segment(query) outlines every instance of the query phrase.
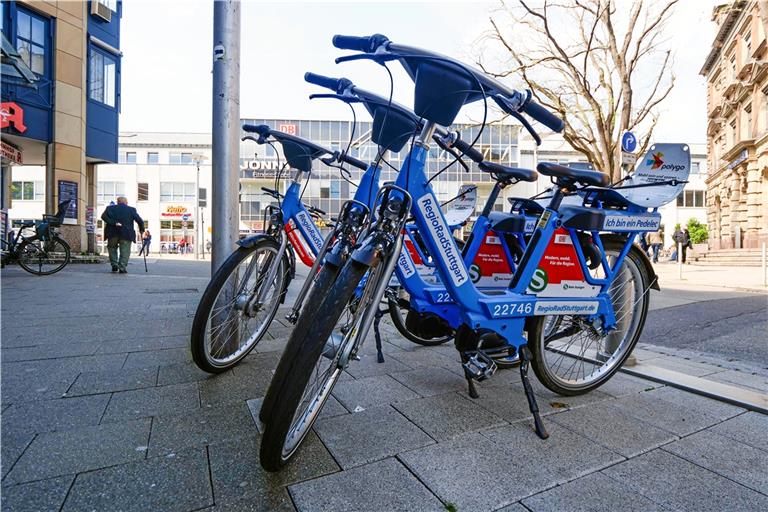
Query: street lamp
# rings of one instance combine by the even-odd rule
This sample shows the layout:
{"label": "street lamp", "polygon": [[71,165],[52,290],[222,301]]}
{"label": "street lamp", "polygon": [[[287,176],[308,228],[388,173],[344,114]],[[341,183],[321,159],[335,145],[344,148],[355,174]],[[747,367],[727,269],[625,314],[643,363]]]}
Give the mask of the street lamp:
{"label": "street lamp", "polygon": [[[195,260],[199,259],[199,251],[202,238],[197,235],[200,234],[200,216],[199,212],[200,198],[199,194],[200,188],[200,164],[209,158],[200,152],[193,155],[193,161],[196,165],[196,178],[195,201],[195,233],[194,250]],[[201,234],[204,238],[204,233]]]}

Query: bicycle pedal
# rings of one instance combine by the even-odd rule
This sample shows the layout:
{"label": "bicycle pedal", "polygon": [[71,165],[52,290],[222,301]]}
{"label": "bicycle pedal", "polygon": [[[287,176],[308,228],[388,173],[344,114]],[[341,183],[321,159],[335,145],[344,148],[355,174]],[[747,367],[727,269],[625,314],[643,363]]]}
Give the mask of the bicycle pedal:
{"label": "bicycle pedal", "polygon": [[472,379],[481,382],[491,377],[497,371],[497,365],[494,360],[482,351],[478,350],[462,365],[467,376]]}

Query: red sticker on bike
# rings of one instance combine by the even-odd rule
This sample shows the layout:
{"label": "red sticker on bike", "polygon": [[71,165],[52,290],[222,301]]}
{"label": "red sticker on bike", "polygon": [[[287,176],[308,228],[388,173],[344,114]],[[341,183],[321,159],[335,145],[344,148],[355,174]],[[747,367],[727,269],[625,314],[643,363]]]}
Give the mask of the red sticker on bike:
{"label": "red sticker on bike", "polygon": [[528,286],[527,292],[542,297],[592,297],[598,295],[601,287],[592,285],[586,282],[583,271],[570,235],[564,228],[556,230]]}
{"label": "red sticker on bike", "polygon": [[470,268],[470,276],[474,284],[479,287],[507,287],[512,279],[512,269],[503,246],[503,242],[499,236],[494,231],[489,231],[486,235]]}

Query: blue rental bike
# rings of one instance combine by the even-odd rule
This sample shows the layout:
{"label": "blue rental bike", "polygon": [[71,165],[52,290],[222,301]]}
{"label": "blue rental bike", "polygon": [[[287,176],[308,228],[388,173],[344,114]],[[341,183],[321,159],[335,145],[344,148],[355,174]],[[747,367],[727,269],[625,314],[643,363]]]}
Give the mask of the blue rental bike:
{"label": "blue rental bike", "polygon": [[220,373],[234,366],[251,352],[263,337],[284,300],[288,285],[295,275],[296,255],[308,266],[314,265],[327,247],[327,243],[314,221],[314,217],[325,215],[323,211],[303,203],[301,199],[302,184],[310,175],[313,160],[320,159],[329,166],[349,165],[364,170],[369,166],[351,156],[327,149],[301,138],[272,129],[265,125],[245,125],[242,130],[258,136],[246,135],[243,139],[251,139],[260,144],[281,143],[286,163],[293,173],[284,196],[276,189],[262,188],[264,192],[275,199],[279,205],[266,206],[264,216],[265,232],[247,237],[237,242],[238,247],[213,275],[202,296],[197,308],[193,323],[190,342],[193,359],[198,367],[210,373]]}
{"label": "blue rental bike", "polygon": [[[633,202],[610,185],[609,177],[601,172],[540,162],[536,169],[555,183],[507,288],[486,290],[476,287],[424,172],[432,138],[439,126],[450,126],[464,104],[491,100],[540,140],[525,115],[555,131],[562,131],[563,122],[532,100],[530,92],[517,92],[459,61],[418,48],[392,43],[382,34],[368,37],[334,36],[335,47],[361,52],[337,59],[341,61],[368,59],[383,65],[391,61],[399,62],[415,82],[414,113],[424,121],[395,182],[383,185],[378,192],[374,218],[356,244],[318,308],[310,315],[302,312],[279,363],[280,386],[270,385],[271,417],[265,427],[260,450],[261,465],[270,472],[280,469],[297,451],[345,367],[353,360],[369,331],[393,270],[410,295],[411,310],[457,327],[455,340],[472,398],[478,396],[476,383],[492,376],[497,366],[482,350],[487,340],[502,339],[512,352],[519,354],[522,383],[538,436],[548,437],[527,375],[530,364],[544,387],[563,395],[583,394],[600,386],[616,373],[636,345],[645,321],[651,288],[658,289],[657,278],[646,256],[632,243],[639,232],[658,230],[661,217],[654,207],[645,206],[638,192]],[[440,275],[440,284],[426,283],[403,256],[403,232],[408,222],[413,222]],[[536,175],[532,170],[497,169],[492,174],[498,181]],[[665,168],[689,167],[690,156],[686,151],[670,152]],[[680,182],[655,178],[636,187],[678,186]],[[477,222],[473,231],[487,229],[487,222]]]}

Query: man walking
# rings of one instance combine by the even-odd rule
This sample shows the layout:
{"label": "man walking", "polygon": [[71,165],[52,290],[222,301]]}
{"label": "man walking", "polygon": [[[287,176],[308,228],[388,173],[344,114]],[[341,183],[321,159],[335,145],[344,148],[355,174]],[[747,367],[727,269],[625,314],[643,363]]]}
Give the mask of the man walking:
{"label": "man walking", "polygon": [[108,241],[107,245],[112,272],[127,273],[127,265],[130,257],[131,243],[137,239],[133,226],[134,221],[138,224],[140,232],[144,233],[144,223],[135,208],[128,206],[126,197],[118,197],[116,205],[107,206],[101,217],[105,224],[105,237]]}
{"label": "man walking", "polygon": [[660,249],[663,245],[663,231],[661,227],[658,231],[651,233],[649,237],[652,254],[652,262],[657,264]]}

